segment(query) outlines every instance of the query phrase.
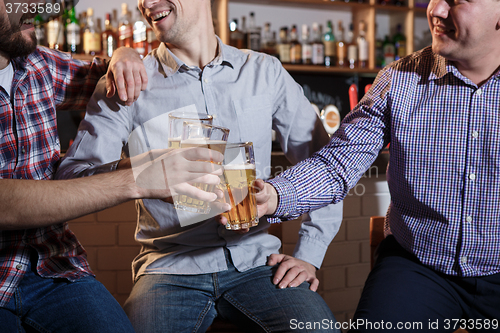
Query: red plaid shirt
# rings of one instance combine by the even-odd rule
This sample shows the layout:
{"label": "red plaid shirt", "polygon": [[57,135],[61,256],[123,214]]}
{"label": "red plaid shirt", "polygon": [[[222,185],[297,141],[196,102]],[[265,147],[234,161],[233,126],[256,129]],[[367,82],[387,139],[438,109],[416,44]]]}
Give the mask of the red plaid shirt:
{"label": "red plaid shirt", "polygon": [[[52,179],[60,156],[60,145],[56,124],[56,109],[84,109],[93,91],[98,80],[105,72],[107,64],[96,59],[92,64],[72,59],[70,55],[45,48],[39,48],[26,58],[17,58],[12,60],[14,75],[10,95],[0,86],[0,178],[47,180]],[[68,227],[67,223],[42,228],[13,231],[0,230],[0,307],[5,306],[14,292],[26,271],[32,253],[38,253],[37,271],[43,277],[75,279],[93,274],[86,259],[86,252]]]}

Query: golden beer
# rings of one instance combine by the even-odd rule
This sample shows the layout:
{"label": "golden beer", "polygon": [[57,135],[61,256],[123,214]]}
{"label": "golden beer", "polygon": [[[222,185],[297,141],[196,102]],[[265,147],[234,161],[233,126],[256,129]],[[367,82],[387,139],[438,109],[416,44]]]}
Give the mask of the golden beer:
{"label": "golden beer", "polygon": [[[174,195],[173,198],[175,208],[193,212],[198,213],[207,213],[211,210],[207,202],[192,198],[188,196],[184,195]],[[226,145],[226,141],[218,140],[194,139],[187,139],[179,143],[181,148],[191,148],[200,147],[215,150],[223,154],[225,150]],[[192,185],[206,192],[214,192],[216,185],[212,185],[200,183],[195,183]],[[170,146],[170,142],[176,145],[176,141],[168,141]]]}
{"label": "golden beer", "polygon": [[227,218],[228,222],[225,228],[232,230],[238,230],[244,228],[249,228],[258,224],[256,200],[255,195],[255,187],[253,186],[256,176],[255,164],[231,165],[224,166],[224,177],[223,181],[224,197],[224,202],[231,205],[231,210],[223,214]]}

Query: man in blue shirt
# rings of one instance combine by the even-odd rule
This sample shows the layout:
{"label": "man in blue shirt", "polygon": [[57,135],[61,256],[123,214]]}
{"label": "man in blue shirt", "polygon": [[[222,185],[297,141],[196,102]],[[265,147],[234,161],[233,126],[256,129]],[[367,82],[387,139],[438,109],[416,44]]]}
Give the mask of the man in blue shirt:
{"label": "man in blue shirt", "polygon": [[398,324],[417,323],[413,330],[449,332],[461,327],[476,331],[499,329],[500,309],[500,180],[500,116],[500,2],[495,0],[457,1],[431,0],[426,11],[433,39],[432,45],[389,65],[380,72],[370,90],[350,114],[346,117],[328,145],[311,158],[270,181],[260,195],[271,199],[262,203],[261,210],[272,216],[287,219],[342,199],[357,182],[384,146],[390,143],[390,160],[387,173],[391,202],[386,219],[386,239],[380,246],[378,259],[367,281],[355,315],[356,331],[373,332],[382,327],[396,329]]}
{"label": "man in blue shirt", "polygon": [[[123,148],[127,154],[144,153],[151,149],[166,147],[168,135],[168,112],[190,109],[214,115],[214,124],[230,129],[229,142],[253,141],[257,174],[262,178],[269,178],[273,128],[287,158],[294,163],[307,157],[328,142],[329,138],[301,88],[283,68],[277,59],[267,55],[250,51],[241,51],[223,44],[214,32],[210,1],[162,1],[140,0],[138,6],[163,44],[143,60],[148,76],[148,87],[130,107],[115,98],[106,98],[103,82],[98,84],[75,142],[58,170],[58,177],[65,178],[90,175],[119,167],[128,160],[119,161]],[[318,285],[316,269],[320,267],[327,248],[337,231],[341,218],[341,205],[333,205],[304,217],[294,257],[278,254],[281,244],[280,240],[266,232],[270,225],[265,218],[244,234],[224,229],[212,218],[185,224],[182,212],[177,212],[171,204],[156,200],[138,200],[137,205],[139,214],[136,238],[142,245],[142,250],[133,262],[134,288],[124,307],[137,332],[182,332],[205,331],[218,314],[253,332],[290,331],[294,326],[292,320],[306,331],[318,330],[320,322],[326,325],[328,331],[335,331],[335,319],[325,302],[315,291]]]}

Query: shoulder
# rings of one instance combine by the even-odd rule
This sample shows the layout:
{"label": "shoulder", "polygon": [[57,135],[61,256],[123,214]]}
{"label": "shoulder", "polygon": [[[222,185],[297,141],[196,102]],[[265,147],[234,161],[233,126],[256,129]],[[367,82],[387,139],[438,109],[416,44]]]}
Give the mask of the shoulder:
{"label": "shoulder", "polygon": [[247,49],[238,49],[234,47],[228,45],[222,44],[223,46],[222,48],[224,60],[226,60],[237,65],[242,66],[250,66],[261,69],[266,69],[281,70],[283,67],[278,59],[270,55],[264,53],[251,50]]}

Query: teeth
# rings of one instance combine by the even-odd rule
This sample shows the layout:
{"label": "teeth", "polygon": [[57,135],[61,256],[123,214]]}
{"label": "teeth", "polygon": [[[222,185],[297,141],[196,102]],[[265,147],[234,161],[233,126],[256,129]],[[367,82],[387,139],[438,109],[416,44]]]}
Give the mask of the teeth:
{"label": "teeth", "polygon": [[21,23],[26,24],[34,24],[34,18],[29,18],[31,19],[27,19],[23,20],[23,22]]}
{"label": "teeth", "polygon": [[156,21],[169,15],[171,11],[169,9],[168,11],[164,11],[153,16],[152,18],[155,22]]}

